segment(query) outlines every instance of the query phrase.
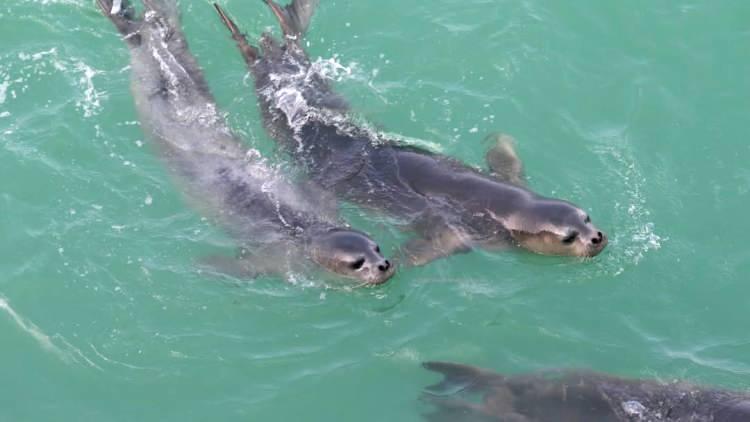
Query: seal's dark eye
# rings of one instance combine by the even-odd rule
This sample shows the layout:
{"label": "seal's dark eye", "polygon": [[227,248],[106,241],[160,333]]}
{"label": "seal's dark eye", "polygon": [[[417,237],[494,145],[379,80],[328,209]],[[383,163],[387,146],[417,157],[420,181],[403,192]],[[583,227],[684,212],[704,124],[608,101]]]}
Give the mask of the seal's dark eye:
{"label": "seal's dark eye", "polygon": [[562,240],[563,243],[566,244],[571,244],[577,238],[579,234],[577,231],[573,231],[564,238]]}
{"label": "seal's dark eye", "polygon": [[586,223],[590,223],[591,221],[590,216],[587,215],[585,218],[584,222]]}
{"label": "seal's dark eye", "polygon": [[361,258],[356,261],[350,264],[350,268],[354,270],[358,270],[362,268],[365,262],[365,258]]}
{"label": "seal's dark eye", "polygon": [[381,253],[381,251],[378,245],[377,247],[376,245],[375,250],[376,253]]}

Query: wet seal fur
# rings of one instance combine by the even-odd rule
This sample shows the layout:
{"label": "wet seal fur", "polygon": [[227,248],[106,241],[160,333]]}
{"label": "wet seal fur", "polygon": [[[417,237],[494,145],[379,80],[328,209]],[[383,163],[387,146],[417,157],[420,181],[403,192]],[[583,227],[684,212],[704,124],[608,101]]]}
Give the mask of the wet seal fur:
{"label": "wet seal fur", "polygon": [[[425,420],[437,422],[445,421],[561,422],[611,422],[644,421],[699,422],[731,422],[750,421],[750,394],[726,390],[696,386],[685,382],[664,383],[648,380],[627,379],[589,371],[552,371],[541,373],[507,376],[483,369],[460,364],[444,362],[425,362],[423,366],[444,376],[443,380],[424,389],[423,399],[434,406],[434,411],[425,415]],[[480,395],[481,401],[469,401],[465,395]]]}
{"label": "wet seal fur", "polygon": [[256,89],[266,128],[317,184],[335,193],[339,198],[404,219],[418,235],[402,248],[409,264],[421,265],[438,258],[480,247],[501,249],[511,245],[542,254],[589,257],[598,255],[607,245],[607,236],[594,225],[586,212],[567,201],[543,197],[527,189],[523,181],[522,167],[509,136],[496,136],[487,156],[488,170],[478,170],[452,158],[401,144],[375,131],[351,121],[345,101],[333,92],[328,80],[316,70],[301,45],[302,37],[308,27],[317,1],[295,0],[284,8],[270,0],[264,0],[280,23],[285,38],[279,42],[269,34],[263,34],[258,47],[249,44],[234,22],[219,5],[214,6],[236,42],[249,69],[254,76]]}
{"label": "wet seal fur", "polygon": [[236,259],[216,257],[207,259],[204,263],[223,272],[242,277],[299,270],[313,264],[339,275],[366,284],[379,284],[393,276],[394,268],[381,254],[379,246],[365,234],[347,227],[336,215],[335,200],[311,186],[295,185],[284,179],[253,150],[248,150],[232,132],[219,112],[198,64],[190,52],[180,26],[178,6],[175,0],[143,0],[146,12],[139,18],[129,1],[123,0],[120,8],[113,8],[112,0],[97,0],[99,7],[124,37],[130,51],[131,86],[143,130],[153,139],[162,159],[196,206],[216,220],[244,246]]}

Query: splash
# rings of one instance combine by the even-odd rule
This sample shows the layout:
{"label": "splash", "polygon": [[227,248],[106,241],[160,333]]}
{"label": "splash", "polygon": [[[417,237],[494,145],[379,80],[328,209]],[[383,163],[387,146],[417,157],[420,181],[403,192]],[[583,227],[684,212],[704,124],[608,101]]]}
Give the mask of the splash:
{"label": "splash", "polygon": [[366,137],[376,144],[391,141],[422,147],[437,152],[441,152],[441,146],[435,143],[382,131],[375,127],[363,117],[349,111],[345,100],[333,92],[328,85],[331,82],[341,82],[347,80],[360,82],[375,90],[371,78],[377,75],[377,70],[368,75],[355,61],[344,65],[337,55],[326,59],[320,57],[310,63],[300,60],[292,55],[287,55],[284,59],[284,72],[269,74],[270,83],[266,86],[259,88],[258,94],[269,103],[274,120],[282,119],[293,130],[300,150],[305,146],[300,136],[300,130],[311,121],[318,121],[334,127],[339,131],[353,137]]}
{"label": "splash", "polygon": [[642,188],[646,181],[641,174],[632,157],[624,155],[621,151],[612,150],[610,154],[620,165],[623,170],[619,171],[621,178],[626,184],[626,191],[628,198],[627,204],[618,203],[614,204],[619,214],[625,213],[634,224],[628,227],[626,235],[630,242],[625,251],[625,255],[629,257],[634,264],[639,264],[644,257],[649,251],[661,249],[662,237],[656,234],[653,222],[648,221],[650,213]]}
{"label": "splash", "polygon": [[76,61],[74,64],[74,70],[80,74],[77,84],[79,88],[83,89],[83,97],[76,100],[76,107],[84,112],[84,117],[91,117],[97,115],[101,109],[101,100],[105,95],[104,93],[96,90],[92,79],[97,75],[101,74],[102,72],[91,67],[82,61]]}
{"label": "splash", "polygon": [[354,80],[361,81],[366,79],[366,75],[362,70],[357,62],[349,62],[346,66],[339,61],[338,55],[334,55],[333,57],[325,59],[320,57],[311,63],[310,68],[310,74],[316,74],[326,79],[338,82],[341,82],[347,80]]}
{"label": "splash", "polygon": [[[618,234],[611,243],[622,245],[623,254],[631,264],[638,265],[650,251],[659,250],[666,239],[657,234],[654,223],[649,221],[651,214],[643,190],[646,180],[642,174],[632,154],[626,146],[626,140],[620,138],[623,134],[617,134],[618,138],[610,143],[600,145],[595,149],[602,159],[608,162],[609,166],[623,185],[622,190],[625,194],[625,201],[616,201],[614,205],[616,220],[629,222],[625,228],[624,233]],[[626,270],[621,265],[614,274],[618,275]],[[613,166],[610,161],[616,162]],[[597,137],[600,142],[602,137]]]}

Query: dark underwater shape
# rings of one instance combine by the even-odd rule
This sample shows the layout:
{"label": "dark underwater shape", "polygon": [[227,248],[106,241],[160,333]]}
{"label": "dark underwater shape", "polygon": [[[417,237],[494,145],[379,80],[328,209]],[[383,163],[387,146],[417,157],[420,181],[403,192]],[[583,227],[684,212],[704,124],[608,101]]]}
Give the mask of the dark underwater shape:
{"label": "dark underwater shape", "polygon": [[162,159],[194,205],[215,220],[241,243],[242,249],[237,259],[213,258],[206,261],[220,270],[242,277],[270,273],[284,274],[288,271],[301,271],[317,265],[341,276],[368,284],[377,284],[387,281],[395,271],[392,265],[383,257],[377,244],[364,233],[350,229],[337,217],[334,199],[312,186],[291,184],[253,150],[248,148],[234,135],[219,111],[197,62],[190,52],[180,25],[179,10],[176,0],[142,0],[146,11],[139,17],[130,3],[124,0],[120,12],[111,15],[112,0],[97,0],[99,7],[118,29],[129,47],[132,91],[142,127],[154,142]]}
{"label": "dark underwater shape", "polygon": [[404,145],[350,119],[346,102],[331,89],[330,82],[311,62],[300,41],[310,19],[315,2],[298,0],[285,7],[266,1],[284,31],[284,40],[277,40],[267,33],[262,36],[258,47],[249,44],[236,25],[219,6],[215,6],[222,20],[229,29],[255,79],[256,92],[267,131],[293,158],[319,186],[335,193],[339,198],[402,219],[417,235],[402,249],[408,264],[417,265],[477,247],[502,249],[512,245],[541,254],[590,257],[599,254],[607,244],[607,237],[592,222],[585,212],[569,202],[540,196],[527,189],[522,182],[521,164],[507,137],[500,137],[488,154],[488,170],[479,170],[449,157]]}
{"label": "dark underwater shape", "polygon": [[[422,365],[427,369],[442,374],[445,379],[426,388],[423,397],[433,409],[424,419],[433,422],[453,421],[458,422],[604,422],[647,421],[699,422],[737,422],[750,421],[750,394],[725,390],[702,387],[683,382],[664,383],[648,380],[628,379],[587,371],[554,371],[524,375],[507,376],[487,370],[461,364],[442,362],[427,362]],[[471,395],[480,397],[473,401]]]}

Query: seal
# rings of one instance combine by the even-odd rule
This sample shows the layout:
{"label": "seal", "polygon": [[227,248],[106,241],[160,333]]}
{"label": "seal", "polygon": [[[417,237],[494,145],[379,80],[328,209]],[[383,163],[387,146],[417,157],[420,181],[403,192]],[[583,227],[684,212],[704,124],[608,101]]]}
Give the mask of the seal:
{"label": "seal", "polygon": [[243,244],[238,259],[211,258],[205,262],[236,275],[251,276],[317,266],[344,277],[368,284],[383,283],[394,274],[394,267],[383,256],[378,245],[366,233],[348,228],[336,215],[335,199],[312,186],[291,183],[265,162],[256,151],[247,149],[238,137],[234,135],[216,105],[198,63],[189,51],[180,23],[178,7],[175,0],[143,0],[145,11],[142,17],[137,17],[133,7],[127,0],[122,0],[120,8],[113,13],[112,0],[97,0],[98,5],[123,36],[130,50],[131,87],[142,128],[152,138],[161,158],[192,202]]}
{"label": "seal", "polygon": [[[443,362],[424,362],[423,366],[444,376],[442,381],[425,389],[423,398],[434,405],[436,410],[426,416],[427,421],[494,421],[527,422],[588,421],[605,422],[647,421],[704,422],[733,422],[750,420],[750,394],[697,386],[684,382],[661,383],[649,380],[627,379],[589,371],[551,371],[522,375],[506,376],[487,370],[459,364]],[[479,394],[483,400],[476,402],[454,397],[463,394]]]}
{"label": "seal", "polygon": [[523,181],[522,165],[508,136],[499,136],[487,155],[488,169],[477,169],[450,157],[402,144],[349,118],[347,103],[332,90],[329,80],[317,70],[302,47],[302,38],[310,23],[316,1],[296,0],[284,8],[270,0],[265,0],[280,24],[285,38],[279,42],[267,33],[262,35],[259,47],[249,44],[234,22],[219,5],[213,4],[230,32],[255,80],[256,91],[266,129],[318,185],[333,192],[341,199],[404,219],[417,235],[402,248],[408,264],[422,265],[436,259],[477,247],[495,249],[513,246],[541,254],[592,257],[600,253],[607,244],[607,236],[592,223],[588,214],[572,203],[539,195],[528,189]]}

